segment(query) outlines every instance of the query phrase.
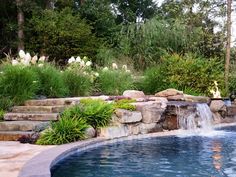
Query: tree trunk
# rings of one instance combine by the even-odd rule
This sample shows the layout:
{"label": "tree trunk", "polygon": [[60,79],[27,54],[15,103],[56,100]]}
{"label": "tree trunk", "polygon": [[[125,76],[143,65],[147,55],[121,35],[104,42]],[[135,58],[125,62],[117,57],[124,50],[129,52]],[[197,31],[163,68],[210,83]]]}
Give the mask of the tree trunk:
{"label": "tree trunk", "polygon": [[84,4],[85,0],[80,0],[80,6],[82,6]]}
{"label": "tree trunk", "polygon": [[18,29],[18,51],[22,49],[23,51],[24,49],[24,14],[22,10],[23,0],[16,0],[17,9],[17,13]]}
{"label": "tree trunk", "polygon": [[231,22],[232,24],[231,20],[232,6],[232,0],[227,0],[227,38],[226,53],[225,70],[225,88],[227,93],[229,92],[229,88],[228,84],[229,72],[230,60],[230,56],[231,40]]}

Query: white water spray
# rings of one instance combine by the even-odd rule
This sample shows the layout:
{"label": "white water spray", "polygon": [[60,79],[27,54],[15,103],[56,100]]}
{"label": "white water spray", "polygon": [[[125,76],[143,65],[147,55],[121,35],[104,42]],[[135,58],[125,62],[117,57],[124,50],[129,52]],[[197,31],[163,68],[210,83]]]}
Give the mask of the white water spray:
{"label": "white water spray", "polygon": [[178,113],[178,117],[177,115],[178,121],[178,125],[181,131],[182,130],[187,130],[188,134],[205,134],[210,132],[213,131],[212,121],[213,117],[212,113],[208,105],[204,103],[202,104],[197,104],[196,107],[196,112],[192,112],[188,114],[182,114],[179,107],[177,107]]}

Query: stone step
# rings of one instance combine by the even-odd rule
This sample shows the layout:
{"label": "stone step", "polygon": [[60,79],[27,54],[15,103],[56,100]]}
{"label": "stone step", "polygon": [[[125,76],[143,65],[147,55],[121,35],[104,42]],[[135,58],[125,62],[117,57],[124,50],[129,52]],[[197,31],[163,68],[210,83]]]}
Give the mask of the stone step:
{"label": "stone step", "polygon": [[0,141],[17,141],[20,137],[25,136],[29,136],[33,134],[34,134],[34,132],[16,131],[0,131]]}
{"label": "stone step", "polygon": [[63,98],[59,98],[57,99],[51,99],[35,100],[29,100],[25,102],[25,106],[57,106],[66,105],[67,103],[67,101]]}
{"label": "stone step", "polygon": [[56,106],[60,105],[58,106],[65,105],[71,105],[78,104],[81,99],[91,98],[92,99],[97,99],[108,100],[109,98],[109,96],[105,96],[101,95],[103,96],[98,96],[82,97],[76,97],[60,98],[45,99],[39,100],[30,100],[26,101],[24,105],[27,106]]}
{"label": "stone step", "polygon": [[33,121],[2,121],[4,122],[0,122],[0,131],[41,131],[45,129],[49,124],[49,122]]}
{"label": "stone step", "polygon": [[4,116],[4,120],[11,121],[20,121],[24,120],[41,121],[49,121],[58,120],[59,116],[59,114],[57,113],[6,113]]}
{"label": "stone step", "polygon": [[12,110],[12,112],[17,113],[55,113],[62,112],[65,108],[67,106],[14,106]]}

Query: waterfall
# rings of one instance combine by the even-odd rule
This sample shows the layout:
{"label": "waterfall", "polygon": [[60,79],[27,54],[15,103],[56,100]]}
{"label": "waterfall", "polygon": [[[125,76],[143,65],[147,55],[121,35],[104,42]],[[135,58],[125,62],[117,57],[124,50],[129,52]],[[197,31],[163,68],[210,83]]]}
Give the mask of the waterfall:
{"label": "waterfall", "polygon": [[181,108],[177,107],[177,113],[178,125],[180,129],[184,130],[188,130],[193,133],[199,132],[199,130],[202,132],[210,131],[213,129],[212,126],[212,120],[213,116],[211,111],[208,105],[204,103],[200,103],[196,105],[196,112],[192,112],[188,114],[184,113],[181,113],[180,109]]}

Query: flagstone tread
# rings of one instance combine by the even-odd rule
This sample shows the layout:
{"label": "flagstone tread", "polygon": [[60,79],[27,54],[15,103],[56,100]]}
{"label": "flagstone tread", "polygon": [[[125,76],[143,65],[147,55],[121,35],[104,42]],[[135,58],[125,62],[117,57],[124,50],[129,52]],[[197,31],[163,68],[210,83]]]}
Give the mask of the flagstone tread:
{"label": "flagstone tread", "polygon": [[26,120],[43,121],[51,121],[58,120],[59,116],[59,113],[6,113],[4,116],[4,120],[9,121],[19,121]]}
{"label": "flagstone tread", "polygon": [[4,122],[0,122],[0,131],[30,131],[41,130],[45,128],[49,125],[49,122],[43,121],[2,121]]}
{"label": "flagstone tread", "polygon": [[64,105],[60,105],[62,106],[14,106],[12,110],[13,113],[56,113],[61,112],[67,107]]}
{"label": "flagstone tread", "polygon": [[29,136],[34,134],[34,132],[30,131],[31,132],[25,131],[0,131],[0,141],[16,141],[21,137],[25,135],[25,136]]}

